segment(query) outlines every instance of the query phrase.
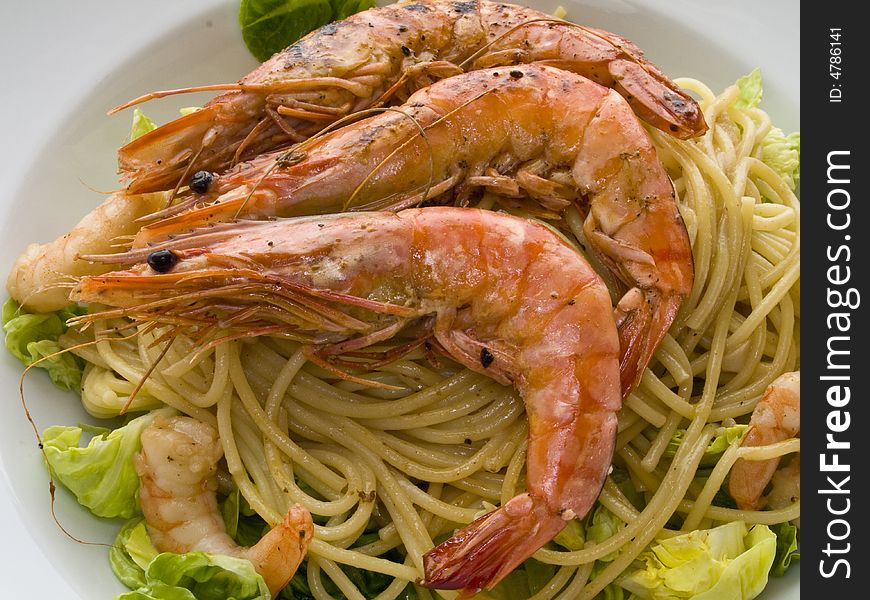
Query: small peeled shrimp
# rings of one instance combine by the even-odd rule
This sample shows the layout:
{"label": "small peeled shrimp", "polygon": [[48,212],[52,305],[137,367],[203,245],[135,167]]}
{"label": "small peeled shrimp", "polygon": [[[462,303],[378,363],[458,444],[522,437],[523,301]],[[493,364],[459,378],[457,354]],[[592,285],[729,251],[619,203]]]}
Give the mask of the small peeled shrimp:
{"label": "small peeled shrimp", "polygon": [[633,43],[617,35],[567,22],[527,7],[481,0],[417,0],[372,8],[316,30],[273,57],[237,83],[150,93],[117,109],[156,97],[201,90],[227,90],[199,110],[166,124],[124,146],[119,152],[119,170],[131,180],[129,191],[140,192],[173,189],[184,176],[202,170],[222,172],[234,163],[305,139],[349,113],[407,98],[407,94],[436,80],[472,69],[540,62],[578,73],[617,90],[628,98],[637,114],[658,128],[683,139],[703,134],[707,127],[697,103],[653,65]]}
{"label": "small peeled shrimp", "polygon": [[273,334],[309,341],[308,357],[329,368],[329,356],[389,339],[414,319],[431,328],[436,343],[467,368],[517,388],[525,402],[529,422],[528,491],[470,524],[424,556],[425,585],[437,588],[465,588],[473,592],[494,585],[559,532],[569,520],[586,515],[598,496],[611,464],[621,399],[618,339],[609,292],[601,279],[580,254],[547,227],[522,218],[480,209],[433,207],[389,213],[370,212],[222,224],[175,238],[172,248],[159,249],[131,269],[81,279],[73,295],[76,300],[122,307],[104,314],[81,317],[79,324],[114,313],[143,322],[221,324],[223,339]]}
{"label": "small peeled shrimp", "polygon": [[149,534],[157,550],[179,553],[199,551],[248,559],[263,578],[273,597],[290,581],[304,556],[313,534],[313,524],[309,512],[301,506],[293,506],[282,520],[256,544],[247,548],[238,546],[228,534],[218,508],[215,492],[217,487],[216,466],[223,453],[215,428],[194,419],[180,416],[167,419],[158,416],[141,434],[142,451],[133,460],[140,479],[140,500]]}
{"label": "small peeled shrimp", "polygon": [[[780,376],[769,385],[753,412],[750,421],[750,427],[741,445],[746,446],[762,446],[780,442],[798,435],[800,431],[800,372],[790,372]],[[736,461],[730,472],[729,492],[741,509],[757,510],[764,507],[768,499],[762,497],[765,488],[774,476],[780,461],[779,458],[757,461],[751,461],[740,458]],[[799,487],[799,462],[793,460],[789,467],[790,473],[786,478],[792,480],[796,479]]]}
{"label": "small peeled shrimp", "polygon": [[111,196],[87,215],[69,232],[48,244],[30,244],[13,265],[6,284],[8,293],[28,311],[47,312],[58,310],[70,304],[69,291],[75,277],[106,272],[105,265],[80,260],[79,255],[110,252],[117,250],[113,245],[133,236],[141,226],[136,220],[164,207],[168,196],[163,193],[145,194],[134,196],[118,193]]}

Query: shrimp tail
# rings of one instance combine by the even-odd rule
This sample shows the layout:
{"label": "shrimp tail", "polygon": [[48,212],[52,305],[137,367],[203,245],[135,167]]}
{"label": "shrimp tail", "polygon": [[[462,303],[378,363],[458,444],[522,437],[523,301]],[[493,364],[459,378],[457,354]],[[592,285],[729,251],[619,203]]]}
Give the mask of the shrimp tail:
{"label": "shrimp tail", "polygon": [[305,555],[314,531],[312,518],[308,510],[300,505],[295,505],[289,509],[283,520],[268,532],[258,543],[247,550],[245,557],[252,562],[257,572],[263,575],[274,597],[286,586],[295,573]]}
{"label": "shrimp tail", "polygon": [[549,509],[545,500],[530,494],[523,494],[513,498],[500,508],[481,517],[424,555],[424,567],[425,579],[421,584],[426,587],[440,589],[465,589],[465,595],[474,594],[485,588],[490,589],[557,534],[567,524],[563,518]]}
{"label": "shrimp tail", "polygon": [[650,362],[656,349],[667,332],[682,303],[682,296],[674,294],[659,295],[642,293],[638,288],[632,288],[619,302],[615,310],[615,317],[619,334],[621,351],[620,368],[622,388],[625,396],[639,383],[645,369]]}

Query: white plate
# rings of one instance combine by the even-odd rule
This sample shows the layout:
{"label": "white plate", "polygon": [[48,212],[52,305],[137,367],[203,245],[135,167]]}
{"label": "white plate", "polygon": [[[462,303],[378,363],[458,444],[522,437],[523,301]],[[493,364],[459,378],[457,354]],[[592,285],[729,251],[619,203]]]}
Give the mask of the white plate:
{"label": "white plate", "polygon": [[[4,122],[0,158],[0,275],[4,279],[14,258],[30,241],[46,242],[63,232],[101,200],[95,191],[116,188],[114,152],[128,133],[130,112],[110,118],[104,116],[107,108],[150,90],[235,80],[256,65],[243,46],[236,22],[237,2],[229,0],[155,0],[120,3],[116,0],[3,2],[0,6],[0,73],[3,83],[0,110]],[[573,20],[615,31],[637,42],[668,75],[698,77],[718,91],[758,65],[764,73],[764,104],[777,125],[788,131],[799,129],[799,4],[790,1],[650,0],[526,0],[549,12],[562,3]],[[4,597],[38,593],[41,597],[108,600],[123,589],[110,572],[105,547],[81,545],[65,537],[51,519],[46,475],[32,433],[16,398],[21,365],[7,353],[0,351],[0,392],[4,401],[0,413],[0,529],[5,540],[0,546],[0,576]],[[40,374],[27,380],[27,400],[39,426],[88,420],[73,394],[60,393]],[[118,524],[96,520],[60,489],[57,504],[58,517],[73,534],[85,540],[111,542]],[[147,114],[160,123],[174,116],[178,107],[203,103],[203,97],[191,96],[150,103]],[[775,581],[763,596],[764,600],[795,600],[800,597],[797,568],[787,578]]]}

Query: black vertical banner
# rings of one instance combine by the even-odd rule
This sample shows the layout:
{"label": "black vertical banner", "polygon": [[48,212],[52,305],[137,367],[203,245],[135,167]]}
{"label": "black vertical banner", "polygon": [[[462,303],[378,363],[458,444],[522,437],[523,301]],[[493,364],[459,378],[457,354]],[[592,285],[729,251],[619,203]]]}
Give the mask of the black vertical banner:
{"label": "black vertical banner", "polygon": [[867,65],[864,20],[858,13],[861,3],[803,3],[801,39],[802,134],[801,195],[803,240],[801,297],[802,443],[801,589],[806,598],[867,598],[868,542],[867,515],[870,484],[870,436],[868,432],[868,374],[870,370],[870,338],[867,325],[870,308],[870,169],[868,162],[867,102],[865,96]]}

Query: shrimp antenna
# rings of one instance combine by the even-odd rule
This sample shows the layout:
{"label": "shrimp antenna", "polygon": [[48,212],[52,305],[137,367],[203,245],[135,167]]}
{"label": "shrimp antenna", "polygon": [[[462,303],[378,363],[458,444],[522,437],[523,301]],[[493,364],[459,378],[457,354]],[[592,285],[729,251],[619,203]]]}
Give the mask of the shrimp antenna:
{"label": "shrimp antenna", "polygon": [[123,406],[119,412],[119,415],[125,415],[132,404],[139,392],[143,387],[146,381],[150,376],[158,364],[164,357],[170,348],[175,337],[170,337],[158,356],[153,362],[136,385]]}
{"label": "shrimp antenna", "polygon": [[489,88],[446,113],[433,122],[423,127],[414,117],[396,109],[389,108],[379,109],[371,109],[382,111],[393,110],[407,116],[413,120],[419,129],[419,132],[412,135],[378,163],[365,179],[359,184],[344,205],[344,209],[347,210],[361,190],[366,185],[382,166],[400,151],[416,139],[418,135],[424,139],[429,151],[430,174],[429,180],[418,204],[425,201],[432,186],[434,178],[434,164],[433,151],[425,132],[441,123],[459,111],[497,88]]}
{"label": "shrimp antenna", "polygon": [[189,161],[185,169],[169,196],[166,203],[164,210],[170,207],[184,181],[188,179],[193,169],[195,163],[204,150],[204,146],[202,144],[200,148]]}
{"label": "shrimp antenna", "polygon": [[[49,478],[50,509],[53,520],[58,527],[67,537],[80,544],[112,548],[115,544],[108,544],[100,542],[91,542],[80,539],[69,532],[60,521],[56,513],[55,505],[56,499],[56,486],[47,453],[37,426],[26,402],[24,390],[24,382],[27,375],[33,368],[44,362],[66,353],[85,347],[94,345],[108,338],[99,338],[68,347],[42,357],[26,366],[19,380],[19,391],[20,399],[24,412],[37,440],[39,450],[42,454],[48,470]],[[109,338],[113,341],[123,341],[131,339],[139,335],[138,331],[128,336],[117,338]]]}
{"label": "shrimp antenna", "polygon": [[111,115],[136,105],[155,99],[182,94],[210,91],[261,91],[266,92],[289,91],[300,88],[321,87],[337,87],[345,89],[358,96],[364,96],[368,87],[354,81],[347,81],[337,77],[313,77],[304,79],[292,80],[270,84],[248,84],[238,83],[205,85],[150,92],[110,109],[106,115]]}

